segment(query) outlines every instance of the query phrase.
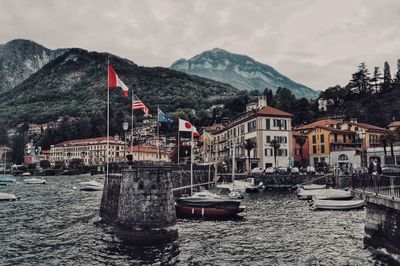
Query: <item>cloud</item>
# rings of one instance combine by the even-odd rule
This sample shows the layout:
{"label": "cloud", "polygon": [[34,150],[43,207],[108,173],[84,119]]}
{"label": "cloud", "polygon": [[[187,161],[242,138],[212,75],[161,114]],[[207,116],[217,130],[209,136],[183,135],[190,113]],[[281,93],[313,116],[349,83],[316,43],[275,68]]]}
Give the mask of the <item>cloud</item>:
{"label": "cloud", "polygon": [[397,18],[400,11],[400,2],[393,0],[374,1],[370,0],[336,1],[312,0],[267,1],[261,0],[245,1],[223,0],[195,0],[191,1],[179,0],[119,0],[115,1],[95,0],[37,0],[1,0],[0,5],[0,43],[5,43],[16,38],[24,38],[31,39],[53,49],[63,47],[79,47],[90,50],[105,51],[127,58],[140,65],[153,66],[168,66],[176,60],[183,57],[188,58],[206,50],[218,47],[237,53],[246,54],[263,63],[270,65],[293,80],[314,88],[323,89],[336,84],[346,84],[359,63],[365,61],[372,71],[373,66],[382,66],[387,59],[391,64],[393,73],[400,46],[400,22]]}

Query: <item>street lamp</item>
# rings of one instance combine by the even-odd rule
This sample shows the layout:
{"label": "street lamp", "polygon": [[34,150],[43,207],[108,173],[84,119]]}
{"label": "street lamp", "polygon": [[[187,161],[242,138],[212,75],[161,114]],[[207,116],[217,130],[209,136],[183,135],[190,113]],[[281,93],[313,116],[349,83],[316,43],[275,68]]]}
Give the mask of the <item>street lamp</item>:
{"label": "street lamp", "polygon": [[124,135],[124,161],[126,157],[126,139],[127,131],[129,127],[129,126],[128,122],[123,122],[123,123],[122,127],[123,125]]}
{"label": "street lamp", "polygon": [[361,142],[361,165],[359,166],[363,167],[364,165],[364,141],[366,134],[366,133],[367,132],[359,130],[361,131],[358,131],[358,136]]}

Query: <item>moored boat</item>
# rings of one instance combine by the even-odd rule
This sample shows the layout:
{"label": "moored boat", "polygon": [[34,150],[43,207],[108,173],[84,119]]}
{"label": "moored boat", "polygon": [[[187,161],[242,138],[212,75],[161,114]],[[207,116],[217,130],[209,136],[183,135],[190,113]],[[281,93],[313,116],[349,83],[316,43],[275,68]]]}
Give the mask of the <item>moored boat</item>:
{"label": "moored boat", "polygon": [[308,200],[314,198],[318,199],[333,200],[343,200],[350,199],[354,198],[351,195],[350,191],[347,191],[335,189],[318,189],[310,190],[298,189],[297,194],[297,195],[299,199]]}
{"label": "moored boat", "polygon": [[325,189],[326,187],[326,185],[310,184],[308,185],[304,185],[302,186],[304,190],[312,190],[321,189]]}
{"label": "moored boat", "polygon": [[177,199],[175,205],[177,216],[184,217],[207,218],[211,218],[218,219],[234,217],[239,213],[243,212],[246,208],[245,206],[241,206],[241,201],[221,197],[207,191],[202,191],[204,192],[199,192],[190,197],[182,197]]}
{"label": "moored boat", "polygon": [[15,183],[16,181],[16,179],[14,177],[10,176],[2,176],[4,177],[0,177],[0,185],[6,185],[10,183]]}
{"label": "moored boat", "polygon": [[312,208],[314,209],[335,210],[346,210],[364,208],[365,204],[364,200],[326,200],[317,199],[313,200]]}
{"label": "moored boat", "polygon": [[25,179],[23,180],[25,184],[46,184],[47,181],[43,179],[33,178],[28,178],[30,179]]}
{"label": "moored boat", "polygon": [[15,195],[10,193],[0,192],[0,201],[14,201],[18,199]]}
{"label": "moored boat", "polygon": [[94,180],[91,181],[85,182],[81,182],[81,186],[80,190],[87,191],[99,191],[103,190],[104,185]]}

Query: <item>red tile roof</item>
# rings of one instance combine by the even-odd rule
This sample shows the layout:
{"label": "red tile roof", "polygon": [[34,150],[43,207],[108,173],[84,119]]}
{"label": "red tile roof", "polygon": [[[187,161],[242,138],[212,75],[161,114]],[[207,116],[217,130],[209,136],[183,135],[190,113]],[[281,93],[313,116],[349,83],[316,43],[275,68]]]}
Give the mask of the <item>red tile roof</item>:
{"label": "red tile roof", "polygon": [[255,113],[258,115],[266,115],[271,116],[288,117],[293,117],[293,115],[284,111],[278,109],[270,106],[266,106]]}
{"label": "red tile roof", "polygon": [[340,123],[340,120],[330,119],[321,119],[306,125],[302,125],[295,128],[295,130],[299,130],[312,129],[316,127],[332,127],[338,123]]}
{"label": "red tile roof", "polygon": [[[157,147],[153,145],[135,145],[137,146],[133,146],[129,147],[129,151],[131,152],[135,152],[152,153],[157,153]],[[168,154],[168,153],[165,149],[161,148],[160,149],[160,153],[163,154]]]}
{"label": "red tile roof", "polygon": [[[55,146],[71,145],[88,144],[98,144],[102,142],[106,142],[107,141],[107,137],[99,137],[95,138],[77,139],[65,141],[54,145]],[[115,138],[110,136],[109,139],[111,144],[115,142]]]}
{"label": "red tile roof", "polygon": [[383,128],[369,124],[365,123],[353,123],[349,122],[349,124],[363,128],[371,130],[383,131],[387,131],[385,130],[387,129]]}

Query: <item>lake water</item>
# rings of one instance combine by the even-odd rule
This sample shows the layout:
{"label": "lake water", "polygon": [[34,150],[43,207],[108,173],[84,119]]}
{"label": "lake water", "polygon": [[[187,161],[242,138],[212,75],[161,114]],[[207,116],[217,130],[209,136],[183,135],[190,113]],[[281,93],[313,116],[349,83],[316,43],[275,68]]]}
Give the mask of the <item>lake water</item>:
{"label": "lake water", "polygon": [[295,200],[290,193],[265,192],[249,195],[242,201],[248,208],[242,219],[224,221],[178,220],[179,238],[172,243],[148,247],[135,247],[115,237],[111,228],[100,223],[98,214],[102,192],[85,192],[71,189],[74,186],[79,187],[79,182],[91,180],[89,176],[44,177],[49,183],[45,185],[25,185],[20,178],[17,184],[0,189],[11,192],[22,198],[18,202],[0,202],[0,265],[169,265],[387,265],[384,258],[379,257],[363,246],[365,210],[349,211],[310,211],[306,202]]}

